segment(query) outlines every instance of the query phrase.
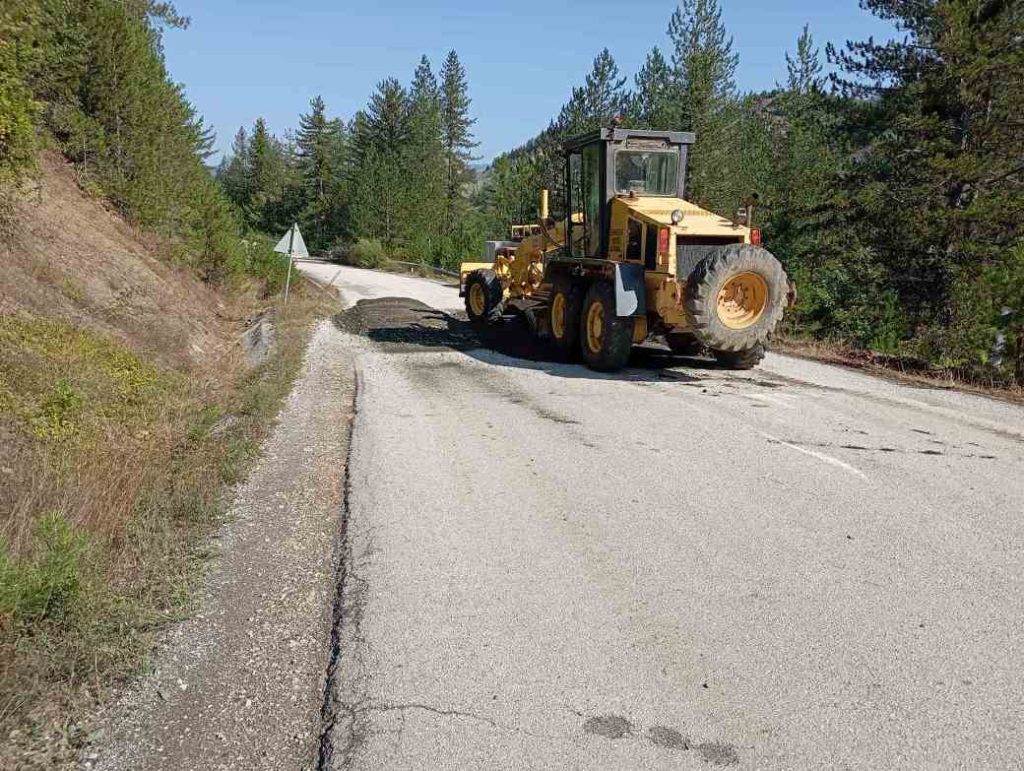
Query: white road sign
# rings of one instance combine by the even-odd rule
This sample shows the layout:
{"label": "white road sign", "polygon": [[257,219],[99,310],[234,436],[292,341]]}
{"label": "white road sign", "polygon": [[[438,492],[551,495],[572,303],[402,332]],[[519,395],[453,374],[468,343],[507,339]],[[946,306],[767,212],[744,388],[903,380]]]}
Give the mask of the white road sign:
{"label": "white road sign", "polygon": [[278,243],[273,250],[279,253],[290,255],[294,257],[308,258],[309,254],[297,224],[294,224]]}

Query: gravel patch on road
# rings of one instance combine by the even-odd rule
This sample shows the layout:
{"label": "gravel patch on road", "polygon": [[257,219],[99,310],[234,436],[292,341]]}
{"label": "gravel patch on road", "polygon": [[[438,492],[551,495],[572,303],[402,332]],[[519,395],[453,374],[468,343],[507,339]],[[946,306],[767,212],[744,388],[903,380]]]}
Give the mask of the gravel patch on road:
{"label": "gravel patch on road", "polygon": [[81,767],[92,769],[305,769],[317,766],[325,682],[330,656],[332,616],[340,545],[345,472],[355,387],[351,358],[336,327],[323,321],[311,339],[299,379],[252,475],[237,491],[230,517],[219,538],[219,556],[210,571],[199,613],[173,630],[154,659],[155,670],[111,709],[97,745],[86,750]]}

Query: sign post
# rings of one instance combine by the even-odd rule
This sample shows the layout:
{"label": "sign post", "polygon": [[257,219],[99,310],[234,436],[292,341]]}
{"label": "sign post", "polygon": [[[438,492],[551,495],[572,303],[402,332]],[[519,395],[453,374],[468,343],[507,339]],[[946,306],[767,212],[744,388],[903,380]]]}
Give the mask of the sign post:
{"label": "sign post", "polygon": [[284,303],[287,304],[293,261],[295,257],[308,258],[309,254],[296,222],[275,246],[274,251],[288,256],[288,267],[284,292]]}

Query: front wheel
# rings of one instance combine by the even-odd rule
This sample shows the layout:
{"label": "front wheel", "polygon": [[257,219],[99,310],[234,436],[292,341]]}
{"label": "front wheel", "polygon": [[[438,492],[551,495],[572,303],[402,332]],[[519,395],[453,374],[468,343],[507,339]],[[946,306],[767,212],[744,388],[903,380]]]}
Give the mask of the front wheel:
{"label": "front wheel", "polygon": [[467,280],[465,294],[465,305],[467,314],[471,322],[484,322],[495,321],[501,316],[503,309],[502,305],[503,293],[501,284],[493,270],[477,270],[470,274]]}
{"label": "front wheel", "polygon": [[699,263],[688,278],[686,308],[693,322],[693,331],[701,342],[713,350],[740,352],[763,346],[781,319],[785,308],[788,279],[779,261],[768,250],[749,244],[733,244],[718,249]]}
{"label": "front wheel", "polygon": [[580,345],[583,359],[587,366],[597,371],[612,371],[620,369],[627,364],[631,352],[633,332],[633,318],[625,318],[616,316],[614,289],[611,283],[606,281],[597,281],[591,285],[585,296],[580,319]]}

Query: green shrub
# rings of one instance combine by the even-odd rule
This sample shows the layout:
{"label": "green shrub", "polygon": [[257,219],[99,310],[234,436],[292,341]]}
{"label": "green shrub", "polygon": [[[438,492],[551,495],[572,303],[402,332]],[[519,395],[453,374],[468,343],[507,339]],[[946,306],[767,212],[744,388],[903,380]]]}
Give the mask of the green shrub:
{"label": "green shrub", "polygon": [[953,311],[951,323],[942,329],[938,346],[942,352],[958,366],[972,369],[998,382],[1024,383],[1024,243],[1020,243],[969,275],[959,278],[953,289]]}
{"label": "green shrub", "polygon": [[80,429],[75,417],[85,403],[84,396],[74,389],[67,379],[61,378],[42,401],[31,421],[34,433],[41,438],[48,438],[59,440],[74,435]]}
{"label": "green shrub", "polygon": [[[268,237],[254,233],[247,236],[242,242],[244,249],[244,263],[242,271],[248,275],[263,281],[265,285],[265,291],[267,295],[276,294],[283,290],[288,271],[289,262],[287,256],[279,254],[273,250],[273,243]],[[296,277],[293,273],[292,277],[293,283]]]}
{"label": "green shrub", "polygon": [[373,239],[359,239],[352,248],[350,253],[354,263],[362,267],[371,268],[377,268],[382,266],[387,262],[387,257],[385,249],[383,245],[379,240]]}
{"label": "green shrub", "polygon": [[0,542],[0,619],[9,619],[16,623],[60,619],[73,612],[82,589],[84,560],[91,546],[87,536],[74,528],[60,512],[52,512],[40,520],[36,526],[34,547],[27,556],[17,561],[12,560],[5,545]]}
{"label": "green shrub", "polygon": [[8,41],[0,39],[0,183],[16,180],[20,172],[32,165],[35,146],[35,128],[34,121],[39,105],[35,102],[20,73],[14,48]]}

